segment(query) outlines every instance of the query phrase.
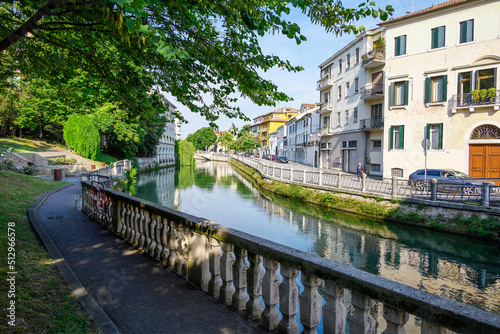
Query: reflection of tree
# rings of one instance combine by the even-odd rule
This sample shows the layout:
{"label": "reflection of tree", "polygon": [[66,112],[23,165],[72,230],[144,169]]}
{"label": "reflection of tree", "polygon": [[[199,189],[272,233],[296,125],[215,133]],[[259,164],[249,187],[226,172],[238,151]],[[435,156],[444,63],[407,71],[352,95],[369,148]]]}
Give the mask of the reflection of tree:
{"label": "reflection of tree", "polygon": [[237,184],[237,191],[246,198],[249,196],[253,198],[254,195],[253,194],[252,190],[250,189],[245,185],[242,182],[238,181]]}
{"label": "reflection of tree", "polygon": [[218,177],[217,182],[218,185],[226,188],[234,184],[235,183],[234,176],[221,176],[223,177]]}
{"label": "reflection of tree", "polygon": [[182,166],[178,167],[177,172],[175,175],[175,186],[179,189],[186,189],[193,186],[195,179],[195,177],[196,167],[192,165],[187,165],[189,166]]}
{"label": "reflection of tree", "polygon": [[195,176],[195,185],[203,189],[213,189],[216,182],[216,177],[206,172],[202,172],[198,171]]}

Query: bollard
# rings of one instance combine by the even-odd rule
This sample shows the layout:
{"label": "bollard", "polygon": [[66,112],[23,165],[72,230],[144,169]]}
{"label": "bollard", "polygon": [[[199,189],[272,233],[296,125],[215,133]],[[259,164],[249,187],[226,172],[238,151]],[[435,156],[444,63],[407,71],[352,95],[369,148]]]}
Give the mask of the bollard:
{"label": "bollard", "polygon": [[437,200],[437,181],[436,179],[432,179],[431,182],[431,200],[433,201]]}
{"label": "bollard", "polygon": [[320,186],[322,185],[322,181],[323,173],[320,169],[319,173],[319,177],[318,184]]}
{"label": "bollard", "polygon": [[362,187],[361,191],[364,192],[366,192],[366,185],[367,175],[366,173],[362,173]]}
{"label": "bollard", "polygon": [[62,169],[54,169],[54,181],[62,181]]}
{"label": "bollard", "polygon": [[481,205],[484,206],[489,206],[490,204],[490,183],[488,182],[483,182],[482,187],[482,196]]}
{"label": "bollard", "polygon": [[341,177],[342,173],[340,170],[338,173],[338,181],[337,188],[341,188]]}
{"label": "bollard", "polygon": [[398,177],[394,176],[392,178],[392,196],[396,196],[397,194],[397,187],[398,181],[397,183],[397,178]]}

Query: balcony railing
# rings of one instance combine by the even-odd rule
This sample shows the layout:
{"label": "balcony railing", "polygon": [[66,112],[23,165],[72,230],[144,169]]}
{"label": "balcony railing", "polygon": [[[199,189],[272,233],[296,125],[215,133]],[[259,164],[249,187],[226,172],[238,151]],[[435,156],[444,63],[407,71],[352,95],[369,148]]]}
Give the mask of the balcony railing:
{"label": "balcony railing", "polygon": [[333,85],[333,81],[331,75],[329,74],[327,75],[326,75],[321,79],[317,81],[317,90],[322,90],[330,87]]}
{"label": "balcony railing", "polygon": [[360,128],[363,129],[382,128],[384,123],[383,121],[383,117],[377,117],[373,118],[369,118],[361,120],[360,121]]}
{"label": "balcony railing", "polygon": [[319,129],[318,129],[321,136],[325,136],[333,134],[332,133],[332,129],[329,124],[328,125],[324,125]]}
{"label": "balcony railing", "polygon": [[479,98],[475,100],[470,93],[462,94],[457,94],[453,95],[451,99],[448,102],[449,108],[456,112],[456,109],[463,108],[471,108],[485,106],[497,106],[496,111],[500,105],[500,90],[497,90],[495,96],[488,98],[483,99]]}
{"label": "balcony railing", "polygon": [[333,102],[328,100],[323,102],[319,105],[319,109],[320,113],[333,110]]}
{"label": "balcony railing", "polygon": [[362,67],[368,68],[377,66],[381,65],[385,63],[385,49],[372,49],[374,50],[370,50],[367,54],[362,55]]}
{"label": "balcony railing", "polygon": [[384,84],[382,83],[371,84],[373,83],[369,84],[364,87],[362,87],[360,92],[363,99],[370,99],[382,97],[384,96]]}

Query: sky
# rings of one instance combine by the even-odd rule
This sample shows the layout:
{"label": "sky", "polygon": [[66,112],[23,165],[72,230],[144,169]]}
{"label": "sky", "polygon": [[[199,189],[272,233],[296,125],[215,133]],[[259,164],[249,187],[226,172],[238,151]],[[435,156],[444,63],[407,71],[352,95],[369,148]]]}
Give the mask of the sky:
{"label": "sky", "polygon": [[[320,76],[318,65],[345,46],[355,38],[355,34],[348,34],[336,37],[333,33],[326,33],[323,27],[311,24],[308,17],[295,10],[287,19],[298,24],[301,28],[302,35],[306,36],[308,40],[297,45],[295,41],[281,35],[267,35],[260,39],[260,44],[264,54],[271,54],[290,61],[293,66],[301,66],[305,69],[297,73],[293,73],[282,70],[274,69],[260,75],[266,79],[270,79],[277,85],[279,90],[292,97],[293,101],[280,103],[275,107],[259,106],[247,99],[240,98],[237,104],[245,115],[251,119],[271,111],[284,107],[293,107],[299,109],[302,103],[308,103],[313,104],[319,101],[319,93],[316,89],[316,83]],[[445,1],[443,0],[428,1],[422,0],[375,0],[377,7],[384,8],[389,4],[393,6],[394,12],[392,17],[396,17],[434,5]],[[209,126],[208,122],[198,114],[190,112],[188,108],[181,104],[167,92],[163,92],[167,99],[174,104],[188,122],[181,127],[182,134],[180,138],[185,139],[188,135],[203,127]],[[251,123],[242,120],[221,116],[216,122],[220,130],[226,130],[230,128],[233,122],[238,128]],[[358,21],[357,25],[363,25],[367,30],[375,28],[380,20],[372,17]],[[363,0],[344,0],[342,4],[346,7],[357,7]]]}

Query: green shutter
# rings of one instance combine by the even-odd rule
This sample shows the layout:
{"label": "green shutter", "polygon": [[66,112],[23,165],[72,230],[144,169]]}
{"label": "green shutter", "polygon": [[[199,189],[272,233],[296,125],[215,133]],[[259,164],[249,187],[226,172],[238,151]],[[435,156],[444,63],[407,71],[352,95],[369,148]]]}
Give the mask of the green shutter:
{"label": "green shutter", "polygon": [[406,35],[404,35],[403,37],[402,35],[401,42],[401,48],[400,48],[402,52],[401,54],[406,54]]}
{"label": "green shutter", "polygon": [[445,45],[445,27],[443,26],[438,29],[438,46],[440,47],[444,47]]}
{"label": "green shutter", "polygon": [[430,139],[430,133],[431,125],[429,124],[427,124],[426,129],[426,139]]}
{"label": "green shutter", "polygon": [[389,147],[391,149],[395,148],[394,147],[394,126],[391,126],[390,129]]}
{"label": "green shutter", "polygon": [[395,40],[395,56],[398,56],[400,53],[400,46],[399,41],[400,37],[396,37]]}
{"label": "green shutter", "polygon": [[438,149],[442,149],[443,133],[443,125],[441,122],[439,125],[439,136]]}
{"label": "green shutter", "polygon": [[458,74],[457,87],[457,93],[459,94],[463,94],[463,92],[461,90],[461,81],[463,77],[463,74],[461,73]]}
{"label": "green shutter", "polygon": [[433,49],[438,47],[439,32],[439,28],[433,28],[431,34],[431,48]]}
{"label": "green shutter", "polygon": [[474,88],[475,90],[479,89],[478,86],[479,82],[478,80],[479,72],[477,69],[474,74]]}
{"label": "green shutter", "polygon": [[460,43],[464,43],[467,42],[467,36],[468,28],[467,30],[468,22],[470,21],[460,22]]}
{"label": "green shutter", "polygon": [[492,70],[494,70],[494,81],[493,79],[494,88],[496,88],[497,73],[497,69],[496,67]]}
{"label": "green shutter", "polygon": [[473,26],[474,20],[468,20],[466,23],[466,41],[468,42],[472,42],[473,40],[473,30],[474,30]]}
{"label": "green shutter", "polygon": [[430,103],[431,101],[431,78],[425,78],[425,82],[424,97],[424,103]]}
{"label": "green shutter", "polygon": [[399,127],[399,149],[404,149],[404,127],[405,126],[401,125]]}
{"label": "green shutter", "polygon": [[403,103],[404,105],[408,105],[408,97],[409,93],[408,95],[409,89],[409,81],[404,81],[404,98]]}
{"label": "green shutter", "polygon": [[391,83],[389,89],[389,106],[394,106],[395,87],[395,84],[393,83]]}
{"label": "green shutter", "polygon": [[442,95],[443,93],[441,101],[446,101],[447,99],[447,75],[444,75],[443,78],[443,88]]}

